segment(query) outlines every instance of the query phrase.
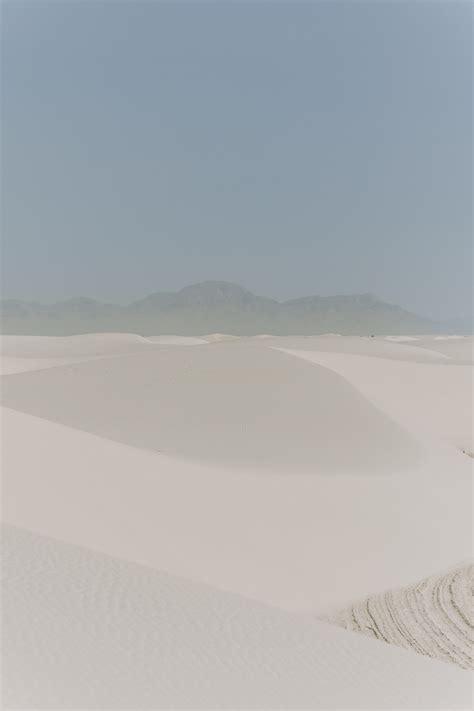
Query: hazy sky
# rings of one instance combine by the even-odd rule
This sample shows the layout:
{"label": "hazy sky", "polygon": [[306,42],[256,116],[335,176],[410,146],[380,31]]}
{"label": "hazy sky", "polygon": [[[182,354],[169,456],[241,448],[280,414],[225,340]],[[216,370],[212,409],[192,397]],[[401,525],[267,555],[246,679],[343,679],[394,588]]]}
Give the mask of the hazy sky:
{"label": "hazy sky", "polygon": [[283,299],[302,295],[370,292],[426,315],[443,317],[469,314],[472,276],[471,215],[471,3],[454,1],[292,2],[150,2],[10,0],[2,8],[3,60],[3,297],[50,301],[80,295],[122,302],[207,279],[233,280],[261,294]]}

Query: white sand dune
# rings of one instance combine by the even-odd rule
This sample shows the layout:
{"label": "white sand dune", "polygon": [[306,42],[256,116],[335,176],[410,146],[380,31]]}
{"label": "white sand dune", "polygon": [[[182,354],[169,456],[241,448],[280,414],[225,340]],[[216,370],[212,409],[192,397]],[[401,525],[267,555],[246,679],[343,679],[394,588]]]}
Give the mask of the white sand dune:
{"label": "white sand dune", "polygon": [[263,334],[248,338],[235,336],[228,334],[211,334],[195,337],[169,335],[144,337],[135,334],[121,333],[98,333],[73,336],[0,336],[0,352],[2,356],[31,358],[80,357],[84,355],[101,355],[139,352],[157,345],[202,345],[210,343],[262,340],[267,340],[266,345],[335,352],[342,352],[424,362],[445,360],[458,353],[463,362],[473,358],[473,339],[469,337],[458,338],[421,336],[417,337],[379,337],[375,338],[326,334],[320,336],[284,337]]}
{"label": "white sand dune", "polygon": [[371,596],[327,618],[331,622],[350,630],[358,631],[377,639],[409,649],[421,654],[448,662],[452,662],[465,669],[474,669],[474,625],[473,606],[474,584],[474,566],[467,564],[430,577],[405,588]]}
{"label": "white sand dune", "polygon": [[405,362],[344,353],[328,353],[304,350],[285,349],[285,351],[321,366],[327,367],[345,378],[382,411],[408,430],[420,437],[445,442],[461,450],[474,451],[472,397],[473,375],[471,366],[466,365]]}
{"label": "white sand dune", "polygon": [[433,339],[415,345],[382,339],[334,337],[238,339],[201,343],[190,349],[180,338],[170,344],[121,334],[50,339],[13,337],[3,340],[4,358],[16,373],[2,377],[2,509],[5,522],[34,532],[8,531],[12,567],[8,569],[7,696],[10,708],[447,708],[469,708],[471,682],[462,670],[314,620],[378,590],[396,590],[472,556],[472,460],[461,453],[471,422],[469,369],[454,357],[431,348]]}
{"label": "white sand dune", "polygon": [[131,445],[203,462],[287,473],[384,473],[415,466],[420,456],[418,444],[408,434],[378,411],[350,385],[328,369],[316,367],[275,350],[249,345],[219,344],[205,349],[174,347],[110,359],[95,360],[57,368],[8,376],[3,379],[2,402],[7,406]]}
{"label": "white sand dune", "polygon": [[408,336],[398,335],[396,336],[386,336],[385,339],[394,342],[408,342],[412,341],[415,342],[419,340],[419,337],[413,336]]}
{"label": "white sand dune", "polygon": [[458,340],[466,338],[466,336],[458,335],[437,335],[439,336],[434,336],[434,340],[437,341],[454,340]]}
{"label": "white sand dune", "polygon": [[469,676],[455,668],[387,645],[377,645],[367,639],[304,616],[292,614],[126,562],[9,527],[4,534],[6,561],[4,568],[3,602],[5,614],[3,667],[6,680],[3,690],[4,708],[157,709],[439,709],[470,708],[471,686]]}
{"label": "white sand dune", "polygon": [[[419,347],[419,342],[396,342],[392,340],[388,340],[384,337],[341,336],[336,334],[330,334],[319,336],[307,336],[273,337],[265,342],[265,346],[286,349],[305,350],[334,353],[341,353],[379,357],[389,359],[420,362],[421,363],[450,361],[450,355],[441,352],[438,348],[430,348],[428,341],[423,347]],[[243,343],[247,339],[241,339]]]}
{"label": "white sand dune", "polygon": [[30,371],[47,369],[53,367],[72,364],[84,361],[136,352],[153,346],[146,338],[132,334],[119,334],[108,333],[104,334],[88,334],[77,336],[55,337],[25,336],[0,336],[0,375],[7,375]]}
{"label": "white sand dune", "polygon": [[234,335],[230,334],[218,333],[213,333],[202,336],[203,339],[209,343],[217,342],[221,342],[237,340],[241,337]]}
{"label": "white sand dune", "polygon": [[12,336],[4,335],[0,336],[0,352],[2,356],[20,357],[27,358],[50,358],[73,357],[127,353],[139,351],[143,348],[150,346],[150,341],[146,338],[135,334],[121,333],[97,333],[72,336]]}
{"label": "white sand dune", "polygon": [[23,357],[2,356],[0,359],[0,375],[9,375],[28,371],[41,370],[53,367],[71,364],[101,356],[84,356],[80,357],[48,358],[45,357],[41,358]]}
{"label": "white sand dune", "polygon": [[[398,587],[471,555],[472,496],[471,460],[454,450],[426,451],[420,468],[399,475],[262,475],[260,470],[241,472],[232,467],[211,467],[128,446],[6,408],[2,412],[3,450],[3,512],[6,521],[41,533],[164,570],[289,609],[322,612],[341,606],[374,590]],[[439,525],[448,518],[450,525]]]}
{"label": "white sand dune", "polygon": [[459,363],[474,363],[474,337],[470,336],[456,337],[423,337],[416,346],[438,352],[454,360]]}
{"label": "white sand dune", "polygon": [[0,336],[0,375],[8,375],[16,373],[39,370],[106,357],[117,356],[138,352],[145,350],[152,352],[159,346],[174,346],[207,345],[208,341],[202,339],[190,337],[169,336],[143,337],[132,334],[122,334],[106,333],[104,334],[86,334],[78,336],[51,337],[7,336]]}
{"label": "white sand dune", "polygon": [[191,337],[189,336],[183,336],[163,335],[161,336],[148,336],[146,340],[154,344],[169,345],[182,345],[186,346],[197,345],[204,345],[210,342],[202,338]]}

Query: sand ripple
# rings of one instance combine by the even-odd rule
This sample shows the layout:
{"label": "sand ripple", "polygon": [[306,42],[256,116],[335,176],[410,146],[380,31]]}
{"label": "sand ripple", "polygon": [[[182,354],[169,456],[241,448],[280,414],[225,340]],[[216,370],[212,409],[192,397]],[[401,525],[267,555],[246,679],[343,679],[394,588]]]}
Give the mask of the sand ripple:
{"label": "sand ripple", "polygon": [[459,669],[387,645],[382,646],[305,615],[289,613],[185,579],[8,526],[2,533],[4,554],[2,600],[4,622],[2,632],[2,708],[16,709],[203,709],[288,709],[373,709],[449,709],[470,708],[471,690],[470,677]]}
{"label": "sand ripple", "polygon": [[473,652],[474,648],[473,592],[474,588],[474,567],[470,564],[442,574],[429,577],[414,585],[404,588],[369,597],[332,616],[329,620],[339,625],[434,658],[454,663],[466,669],[474,668]]}

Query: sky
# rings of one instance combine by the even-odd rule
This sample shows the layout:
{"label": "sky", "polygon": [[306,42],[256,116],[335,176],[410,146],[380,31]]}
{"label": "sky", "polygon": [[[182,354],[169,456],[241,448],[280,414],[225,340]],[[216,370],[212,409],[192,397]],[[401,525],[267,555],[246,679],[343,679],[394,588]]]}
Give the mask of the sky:
{"label": "sky", "polygon": [[176,290],[201,280],[233,280],[259,294],[282,300],[312,294],[328,295],[369,292],[431,318],[466,317],[472,309],[472,3],[430,0],[291,2],[235,0],[171,2],[60,0],[56,2],[2,0],[2,297],[50,302],[81,295],[124,304],[156,291]]}

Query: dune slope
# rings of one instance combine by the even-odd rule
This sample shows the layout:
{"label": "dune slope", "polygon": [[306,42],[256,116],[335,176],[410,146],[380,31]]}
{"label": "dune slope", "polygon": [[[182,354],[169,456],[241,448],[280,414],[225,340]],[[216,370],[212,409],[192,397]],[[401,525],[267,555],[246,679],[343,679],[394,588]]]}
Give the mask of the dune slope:
{"label": "dune slope", "polygon": [[[2,504],[6,557],[3,596],[3,699],[5,708],[278,709],[453,709],[470,707],[471,683],[465,671],[428,656],[469,666],[468,630],[462,618],[469,594],[465,575],[412,586],[412,582],[470,557],[472,550],[472,460],[461,452],[472,418],[468,389],[469,370],[453,356],[411,341],[341,337],[222,339],[143,338],[126,334],[95,334],[64,338],[5,338],[3,366],[16,374],[2,376]],[[337,609],[337,627],[319,619]],[[350,630],[354,614],[367,636]],[[389,595],[366,597],[373,590],[394,590]]]}
{"label": "dune slope", "polygon": [[[264,475],[259,470],[244,472],[228,467],[213,467],[131,447],[40,418],[4,408],[1,412],[3,437],[3,516],[8,522],[117,556],[122,557],[291,609],[321,612],[343,606],[373,590],[398,587],[471,555],[472,489],[469,459],[456,451],[428,452],[421,469],[399,475]],[[439,525],[449,517],[449,526]]]}
{"label": "dune slope", "polygon": [[380,648],[369,640],[315,620],[266,607],[234,595],[220,593],[203,586],[8,526],[3,534],[6,557],[4,564],[3,602],[5,617],[2,660],[4,669],[3,703],[6,708],[65,709],[133,708],[148,709],[296,709],[437,709],[470,708],[470,678],[458,669],[387,646]]}
{"label": "dune slope", "polygon": [[259,468],[263,471],[294,473],[299,470],[308,473],[356,472],[378,474],[402,470],[417,463],[420,452],[415,440],[370,403],[338,375],[325,368],[319,368],[281,352],[261,346],[227,344],[223,343],[201,348],[163,347],[154,351],[6,376],[3,380],[2,401],[7,406],[131,445],[214,464]]}
{"label": "dune slope", "polygon": [[444,442],[461,450],[474,451],[473,429],[473,406],[472,395],[473,375],[472,366],[459,364],[404,362],[384,358],[345,353],[327,353],[309,350],[287,349],[286,352],[327,368],[342,376],[382,411],[415,435],[431,441],[433,445]]}

